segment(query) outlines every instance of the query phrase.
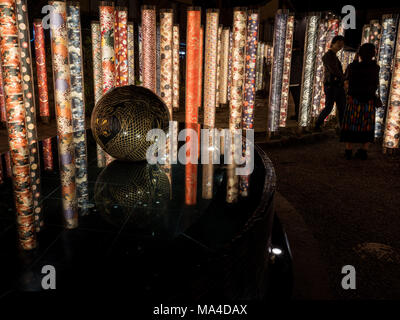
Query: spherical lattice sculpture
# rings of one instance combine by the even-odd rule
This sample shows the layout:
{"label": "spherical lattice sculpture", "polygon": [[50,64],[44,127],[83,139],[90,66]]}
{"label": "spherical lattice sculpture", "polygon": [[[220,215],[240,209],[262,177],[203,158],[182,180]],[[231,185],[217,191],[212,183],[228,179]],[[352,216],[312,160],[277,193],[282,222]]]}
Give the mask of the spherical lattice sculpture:
{"label": "spherical lattice sculpture", "polygon": [[146,136],[149,130],[154,129],[161,129],[167,132],[169,120],[169,113],[167,108],[163,101],[154,93],[150,90],[143,87],[130,85],[130,86],[117,87],[111,90],[100,99],[93,110],[91,118],[91,126],[93,135],[96,141],[106,153],[117,159],[135,161],[141,161],[146,159],[146,151],[153,141],[146,141]]}

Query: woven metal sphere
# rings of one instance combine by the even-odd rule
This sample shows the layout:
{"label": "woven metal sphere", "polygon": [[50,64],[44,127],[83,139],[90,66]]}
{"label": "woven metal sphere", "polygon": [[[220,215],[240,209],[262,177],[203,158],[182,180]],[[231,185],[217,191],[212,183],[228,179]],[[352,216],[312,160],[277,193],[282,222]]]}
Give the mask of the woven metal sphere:
{"label": "woven metal sphere", "polygon": [[146,136],[149,130],[154,129],[161,129],[168,132],[169,112],[163,100],[150,90],[144,87],[129,85],[131,86],[116,87],[105,94],[97,103],[92,113],[91,120],[91,126],[93,135],[96,141],[106,153],[117,159],[135,161],[141,161],[146,159],[146,151],[154,141],[146,141]]}

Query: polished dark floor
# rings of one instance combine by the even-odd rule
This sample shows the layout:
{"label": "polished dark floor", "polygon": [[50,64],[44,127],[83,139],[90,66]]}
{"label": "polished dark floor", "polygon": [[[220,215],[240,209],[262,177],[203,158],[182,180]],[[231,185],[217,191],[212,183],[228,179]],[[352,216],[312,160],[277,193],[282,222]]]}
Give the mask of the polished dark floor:
{"label": "polished dark floor", "polygon": [[[74,229],[66,229],[64,223],[57,153],[57,140],[53,138],[54,171],[42,171],[42,197],[44,228],[37,236],[37,248],[31,251],[20,251],[18,244],[11,179],[6,177],[4,155],[2,157],[4,183],[0,185],[0,297],[18,297],[28,293],[38,296],[50,293],[44,291],[41,286],[43,265],[53,265],[56,270],[56,294],[99,295],[112,292],[116,295],[129,291],[130,296],[146,300],[180,301],[208,298],[243,299],[262,299],[268,294],[268,264],[270,252],[273,216],[273,195],[275,188],[275,177],[271,163],[262,151],[256,152],[254,171],[250,178],[250,190],[248,198],[239,197],[237,202],[232,204],[226,202],[227,167],[223,164],[214,166],[212,199],[202,199],[202,165],[197,165],[197,199],[195,205],[185,205],[185,165],[172,165],[172,185],[160,168],[145,164],[113,162],[106,168],[97,167],[96,146],[89,130],[87,134],[88,147],[89,209],[79,209],[79,226]],[[147,197],[128,196],[139,192],[150,193]],[[155,186],[144,177],[157,177]]]}

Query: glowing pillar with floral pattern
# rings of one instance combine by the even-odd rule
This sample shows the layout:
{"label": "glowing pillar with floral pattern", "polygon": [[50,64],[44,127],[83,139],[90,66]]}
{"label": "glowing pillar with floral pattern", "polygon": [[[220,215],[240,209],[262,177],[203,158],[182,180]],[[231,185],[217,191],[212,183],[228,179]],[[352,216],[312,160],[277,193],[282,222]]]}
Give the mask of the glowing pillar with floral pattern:
{"label": "glowing pillar with floral pattern", "polygon": [[[386,126],[384,134],[383,145],[386,148],[400,148],[400,32],[397,33],[396,49],[394,59],[392,78],[390,87],[390,91],[388,101],[388,108],[387,113]],[[400,21],[397,29],[400,30]]]}
{"label": "glowing pillar with floral pattern", "polygon": [[279,126],[280,108],[281,99],[282,81],[283,67],[285,50],[285,46],[286,26],[288,15],[288,10],[278,10],[275,17],[274,40],[274,54],[271,72],[270,93],[269,101],[268,124],[268,131],[273,132],[277,131]]}
{"label": "glowing pillar with floral pattern", "polygon": [[203,62],[204,42],[204,29],[203,25],[201,25],[200,30],[200,49],[199,68],[199,81],[198,100],[198,105],[200,109],[202,102],[202,92],[203,72]]}
{"label": "glowing pillar with floral pattern", "polygon": [[220,82],[221,62],[221,52],[222,54],[221,39],[223,26],[221,24],[218,29],[217,51],[217,63],[216,82],[216,107],[219,107],[219,103],[220,97],[219,99],[220,91]]}
{"label": "glowing pillar with floral pattern", "polygon": [[21,58],[17,40],[18,36],[17,20],[14,0],[0,0],[0,41],[3,82],[6,105],[8,138],[11,157],[10,161],[12,168],[12,172],[19,241],[21,248],[28,250],[36,248],[35,220],[33,208],[33,197],[30,173],[30,154],[29,149],[28,134],[25,121],[25,111],[23,95],[23,86],[20,68]]}
{"label": "glowing pillar with floral pattern", "polygon": [[39,103],[39,110],[40,116],[43,122],[48,123],[50,116],[50,112],[48,96],[48,89],[47,76],[46,61],[45,44],[44,31],[41,19],[35,19],[33,24],[34,28],[34,37],[36,61],[36,67],[38,87]]}
{"label": "glowing pillar with floral pattern", "polygon": [[160,79],[160,96],[164,101],[170,113],[170,117],[172,120],[173,94],[173,57],[172,53],[173,45],[173,13],[172,9],[164,9],[160,11],[160,62],[161,66]]}
{"label": "glowing pillar with floral pattern", "polygon": [[141,29],[142,45],[142,68],[143,86],[155,92],[156,92],[156,37],[156,10],[155,6],[142,6],[142,25]]}
{"label": "glowing pillar with floral pattern", "polygon": [[242,124],[242,111],[243,101],[244,85],[245,63],[246,28],[247,16],[247,8],[235,7],[233,13],[233,30],[232,53],[232,77],[231,98],[229,108],[230,108],[229,129],[240,129]]}
{"label": "glowing pillar with floral pattern", "polygon": [[44,170],[49,171],[53,171],[54,167],[54,161],[52,144],[52,140],[51,138],[47,138],[42,141],[43,155]]}
{"label": "glowing pillar with floral pattern", "polygon": [[315,68],[315,60],[317,49],[317,39],[320,17],[316,15],[308,16],[307,19],[306,35],[303,65],[303,70],[301,92],[300,104],[299,111],[299,126],[306,127],[310,125],[311,119],[311,107],[313,91],[313,83]]}
{"label": "glowing pillar with floral pattern", "polygon": [[128,82],[131,86],[135,84],[135,70],[134,65],[135,67],[134,48],[134,26],[132,22],[131,22],[129,23],[128,24],[128,34],[127,38],[128,44]]}
{"label": "glowing pillar with floral pattern", "polygon": [[393,55],[394,57],[398,16],[396,13],[382,16],[382,34],[379,51],[379,60],[378,60],[380,68],[379,77],[379,95],[383,105],[383,108],[376,108],[375,119],[375,138],[381,138],[384,133],[384,120],[387,107],[391,74]]}
{"label": "glowing pillar with floral pattern", "polygon": [[228,62],[229,56],[229,32],[230,34],[229,28],[223,28],[222,32],[221,41],[222,48],[220,49],[222,50],[221,55],[221,62],[220,79],[219,84],[220,82],[220,91],[219,96],[220,98],[219,103],[223,104],[227,104],[228,100],[227,94],[228,84],[228,74],[229,60]]}
{"label": "glowing pillar with floral pattern", "polygon": [[218,32],[219,14],[219,9],[208,9],[206,15],[205,49],[204,80],[204,125],[211,128],[215,127],[216,90],[217,68]]}
{"label": "glowing pillar with floral pattern", "polygon": [[23,92],[25,108],[25,119],[30,155],[30,171],[33,194],[35,221],[36,229],[38,232],[43,225],[41,199],[41,189],[40,168],[37,135],[35,97],[33,83],[32,59],[31,54],[30,40],[29,23],[26,0],[18,0],[16,4],[17,23],[19,31],[19,35],[18,39],[21,57],[21,74],[23,86]]}
{"label": "glowing pillar with floral pattern", "polygon": [[370,23],[370,32],[369,43],[375,44],[374,45],[376,49],[376,55],[378,56],[380,44],[381,35],[382,31],[382,27],[379,22],[379,20],[371,20]]}
{"label": "glowing pillar with floral pattern", "polygon": [[116,32],[118,35],[117,39],[118,43],[118,48],[117,52],[118,56],[116,58],[118,62],[117,69],[117,80],[116,82],[118,86],[124,86],[129,84],[128,56],[128,9],[125,7],[118,7],[116,11],[118,16],[117,27],[118,25]]}
{"label": "glowing pillar with floral pattern", "polygon": [[58,140],[58,144],[60,164],[61,188],[63,204],[64,217],[67,228],[73,228],[77,227],[78,219],[76,196],[75,169],[75,152],[73,140],[73,120],[70,91],[71,89],[70,70],[68,62],[68,38],[66,20],[67,20],[66,3],[61,1],[50,1],[49,4],[53,6],[53,10],[50,15],[50,18],[53,23],[50,24],[51,32],[51,39],[53,70],[54,92],[55,97]]}
{"label": "glowing pillar with floral pattern", "polygon": [[[102,76],[102,67],[101,44],[101,37],[100,26],[99,22],[94,21],[91,24],[92,53],[93,69],[93,73],[94,101],[96,105],[102,95],[103,90],[102,85],[103,87]],[[105,167],[106,163],[106,157],[105,153],[101,147],[96,143],[97,157],[97,163],[98,167]]]}
{"label": "glowing pillar with floral pattern", "polygon": [[73,139],[75,146],[75,164],[76,168],[75,175],[78,204],[79,208],[86,208],[89,201],[88,180],[87,157],[87,145],[85,119],[84,83],[83,75],[82,46],[80,11],[80,5],[76,2],[67,2],[67,9],[68,48],[70,72],[71,78],[71,88],[70,93],[72,112],[74,134]]}
{"label": "glowing pillar with floral pattern", "polygon": [[179,93],[180,87],[180,71],[179,50],[179,25],[174,25],[173,28],[173,54],[172,52],[173,58],[173,108],[175,109],[179,109],[179,105],[180,97]]}
{"label": "glowing pillar with floral pattern", "polygon": [[[6,119],[6,110],[4,94],[4,88],[2,74],[0,71],[0,117],[1,115],[0,120],[5,124],[7,120]],[[1,61],[0,63],[0,69],[1,67]]]}
{"label": "glowing pillar with floral pattern", "polygon": [[198,94],[199,72],[198,70],[200,54],[200,35],[201,13],[201,9],[197,7],[189,7],[187,13],[187,22],[186,65],[186,82],[185,105],[186,106],[185,119],[186,124],[198,124]]}
{"label": "glowing pillar with floral pattern", "polygon": [[114,36],[115,21],[114,4],[111,2],[100,2],[100,22],[101,44],[102,70],[102,86],[103,94],[107,93],[111,89],[115,86],[115,77],[116,73],[115,66]]}
{"label": "glowing pillar with floral pattern", "polygon": [[370,30],[370,26],[371,25],[367,24],[363,26],[362,33],[361,44],[367,43],[369,42]]}
{"label": "glowing pillar with floral pattern", "polygon": [[319,26],[317,44],[317,49],[315,61],[315,70],[313,82],[312,110],[312,118],[316,118],[322,110],[321,107],[322,103],[321,102],[323,91],[324,68],[322,58],[325,53],[327,36],[327,21],[321,19]]}
{"label": "glowing pillar with floral pattern", "polygon": [[280,113],[279,126],[284,128],[286,125],[287,115],[289,100],[289,95],[290,75],[291,65],[292,49],[294,30],[294,15],[289,15],[287,21],[286,32],[285,45],[284,60],[283,65],[282,84],[282,88],[280,109]]}

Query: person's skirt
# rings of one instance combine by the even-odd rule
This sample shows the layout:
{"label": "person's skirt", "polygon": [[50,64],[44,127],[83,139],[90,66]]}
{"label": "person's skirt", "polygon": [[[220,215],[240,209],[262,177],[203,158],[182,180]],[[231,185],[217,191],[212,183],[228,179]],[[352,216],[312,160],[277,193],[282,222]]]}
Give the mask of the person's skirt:
{"label": "person's skirt", "polygon": [[342,125],[340,141],[345,142],[361,143],[372,142],[374,141],[375,115],[375,103],[373,99],[367,102],[363,102],[359,101],[354,97],[348,96]]}

